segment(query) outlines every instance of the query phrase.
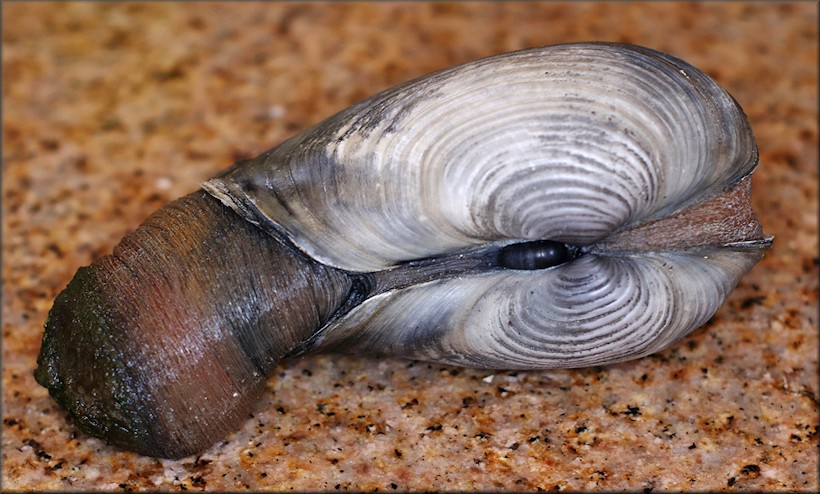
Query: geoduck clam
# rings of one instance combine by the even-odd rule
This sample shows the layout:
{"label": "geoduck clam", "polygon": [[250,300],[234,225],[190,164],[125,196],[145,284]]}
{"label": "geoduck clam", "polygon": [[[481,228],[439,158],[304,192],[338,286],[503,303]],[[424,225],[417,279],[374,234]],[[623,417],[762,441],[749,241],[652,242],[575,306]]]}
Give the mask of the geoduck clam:
{"label": "geoduck clam", "polygon": [[154,456],[177,458],[201,451],[238,427],[264,388],[265,381],[282,358],[314,352],[347,352],[425,360],[482,368],[527,369],[600,365],[641,357],[664,348],[706,322],[770,245],[749,203],[750,181],[759,157],[747,119],[734,99],[705,74],[675,57],[642,47],[601,43],[578,43],[531,49],[478,60],[399,85],[360,102],[253,159],[239,163],[204,184],[203,189],[165,206],[122,240],[113,253],[78,271],[50,312],[35,375],[83,430],[121,447]]}

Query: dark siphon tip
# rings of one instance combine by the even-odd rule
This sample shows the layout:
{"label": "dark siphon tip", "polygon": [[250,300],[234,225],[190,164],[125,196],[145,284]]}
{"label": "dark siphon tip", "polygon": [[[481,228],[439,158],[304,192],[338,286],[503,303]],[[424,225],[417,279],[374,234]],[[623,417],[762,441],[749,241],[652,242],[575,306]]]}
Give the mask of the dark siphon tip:
{"label": "dark siphon tip", "polygon": [[162,450],[152,432],[150,410],[151,405],[125,364],[116,330],[120,322],[105,299],[104,283],[98,281],[93,267],[86,267],[79,270],[66,288],[59,294],[49,314],[34,376],[37,382],[48,389],[52,397],[71,414],[76,424],[85,432],[126,448],[143,452]]}

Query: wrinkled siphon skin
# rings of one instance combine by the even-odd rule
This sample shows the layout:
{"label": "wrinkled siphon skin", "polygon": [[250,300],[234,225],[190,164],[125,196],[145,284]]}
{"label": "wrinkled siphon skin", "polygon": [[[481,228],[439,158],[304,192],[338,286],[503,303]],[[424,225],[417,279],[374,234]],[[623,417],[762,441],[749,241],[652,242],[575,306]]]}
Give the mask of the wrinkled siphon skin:
{"label": "wrinkled siphon skin", "polygon": [[282,355],[309,336],[332,315],[351,286],[347,276],[312,261],[284,247],[203,192],[197,192],[163,207],[116,247],[114,253],[81,270],[58,297],[50,313],[35,376],[72,415],[83,430],[127,449],[151,456],[174,457],[201,450],[231,431],[244,419]]}
{"label": "wrinkled siphon skin", "polygon": [[339,352],[419,359],[473,367],[531,369],[601,365],[640,357],[663,348],[694,330],[714,314],[745,272],[761,259],[773,240],[764,235],[750,204],[751,176],[759,156],[747,120],[737,103],[711,79],[683,61],[645,48],[603,43],[585,43],[533,49],[486,59],[432,74],[373,96],[255,158],[238,164],[203,185],[203,189],[164,206],[118,244],[113,253],[80,270],[56,299],[47,319],[35,377],[69,413],[81,429],[116,446],[150,456],[177,458],[200,452],[241,426],[281,359],[313,352]]}

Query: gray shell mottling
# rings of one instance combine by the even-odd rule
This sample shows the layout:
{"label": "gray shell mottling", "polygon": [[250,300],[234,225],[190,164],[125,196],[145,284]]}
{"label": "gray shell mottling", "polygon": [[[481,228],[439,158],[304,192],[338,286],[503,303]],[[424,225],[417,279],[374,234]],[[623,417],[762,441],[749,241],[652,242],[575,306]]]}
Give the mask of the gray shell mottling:
{"label": "gray shell mottling", "polygon": [[547,270],[527,271],[497,270],[425,282],[376,295],[318,332],[310,348],[398,356],[480,367],[515,368],[575,367],[619,361],[652,353],[690,332],[711,317],[741,278],[761,257],[766,246],[760,237],[739,243],[681,248],[616,251],[594,248],[614,234],[680,212],[738,184],[754,171],[758,153],[748,122],[736,102],[708,76],[678,58],[640,47],[597,42],[537,48],[493,57],[445,70],[374,95],[264,154],[205,183],[204,188],[253,223],[287,239],[318,262],[353,272],[377,272],[410,260],[434,257],[479,246],[539,239],[562,241],[591,251],[572,262]]}

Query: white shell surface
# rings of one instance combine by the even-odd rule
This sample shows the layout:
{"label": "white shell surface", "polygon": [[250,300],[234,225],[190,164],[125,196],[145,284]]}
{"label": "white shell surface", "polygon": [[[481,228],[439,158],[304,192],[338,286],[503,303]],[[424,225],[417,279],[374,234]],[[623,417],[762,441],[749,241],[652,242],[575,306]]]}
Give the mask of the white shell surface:
{"label": "white shell surface", "polygon": [[555,268],[539,271],[498,271],[468,278],[454,278],[431,282],[374,297],[352,311],[346,318],[317,334],[311,350],[400,357],[482,368],[521,369],[580,367],[618,362],[650,354],[667,346],[706,322],[720,306],[739,280],[763,255],[755,249],[704,248],[686,252],[658,252],[639,256],[585,256]]}
{"label": "white shell surface", "polygon": [[[737,103],[708,76],[674,57],[641,47],[596,43],[552,46],[502,55],[445,70],[380,93],[336,115],[253,160],[241,164],[203,185],[209,192],[249,220],[287,239],[317,261],[353,272],[379,272],[411,260],[437,257],[473,247],[539,239],[589,247],[581,257],[556,267],[530,271],[496,268],[437,279],[376,294],[323,328],[295,352],[321,350],[388,355],[487,368],[577,367],[622,361],[655,352],[706,322],[768,246],[748,203],[749,177],[757,163],[757,150],[749,125]],[[684,213],[724,199],[733,200],[725,208],[730,217],[736,204],[752,219],[735,222],[709,216],[719,232],[731,231],[741,222],[745,233],[731,240],[702,240]],[[652,246],[620,249],[608,240],[679,215],[670,233],[685,232],[684,242],[653,238]]]}
{"label": "white shell surface", "polygon": [[529,50],[494,57],[449,69],[380,93],[344,111],[265,154],[205,184],[207,190],[254,222],[284,232],[295,244],[321,263],[353,271],[375,271],[402,261],[438,255],[483,243],[508,240],[548,239],[586,246],[617,230],[681,209],[734,183],[752,171],[757,161],[756,147],[746,119],[733,99],[710,78],[681,60],[645,48],[606,44],[569,44]]}

